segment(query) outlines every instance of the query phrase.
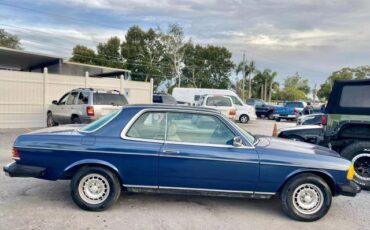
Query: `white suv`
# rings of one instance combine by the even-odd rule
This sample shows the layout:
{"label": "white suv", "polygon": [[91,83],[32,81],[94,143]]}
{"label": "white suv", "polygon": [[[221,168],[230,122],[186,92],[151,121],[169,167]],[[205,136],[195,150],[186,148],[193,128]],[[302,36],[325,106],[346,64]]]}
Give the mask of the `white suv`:
{"label": "white suv", "polygon": [[223,114],[233,120],[238,121],[242,123],[247,123],[251,120],[256,120],[257,118],[254,107],[242,104],[238,101],[236,101],[240,103],[236,104],[235,104],[233,99],[229,96],[219,95],[204,95],[200,97],[200,98],[197,105],[202,107],[206,107],[213,108],[218,110]]}

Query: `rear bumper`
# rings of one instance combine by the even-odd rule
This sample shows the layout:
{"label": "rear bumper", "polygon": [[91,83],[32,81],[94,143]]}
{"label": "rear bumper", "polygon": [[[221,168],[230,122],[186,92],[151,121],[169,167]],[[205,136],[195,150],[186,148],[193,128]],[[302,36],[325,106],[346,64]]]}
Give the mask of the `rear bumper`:
{"label": "rear bumper", "polygon": [[353,197],[357,195],[356,194],[360,192],[361,190],[360,186],[355,183],[352,180],[350,183],[346,184],[342,184],[338,186],[339,188],[339,193],[340,195],[349,196]]}
{"label": "rear bumper", "polygon": [[13,162],[3,167],[3,172],[4,170],[5,174],[11,177],[31,177],[40,178],[43,176],[46,169],[46,168],[34,166],[21,165],[16,163],[17,162]]}
{"label": "rear bumper", "polygon": [[283,119],[285,118],[294,119],[292,118],[296,119],[297,117],[297,115],[287,115],[273,114],[273,117],[276,118],[282,118]]}

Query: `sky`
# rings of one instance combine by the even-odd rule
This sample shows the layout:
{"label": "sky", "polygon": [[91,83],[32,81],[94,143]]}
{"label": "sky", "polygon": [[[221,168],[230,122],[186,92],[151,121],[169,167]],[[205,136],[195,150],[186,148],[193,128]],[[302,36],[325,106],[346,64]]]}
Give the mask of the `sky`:
{"label": "sky", "polygon": [[103,42],[115,35],[123,40],[126,32],[132,25],[137,25],[144,29],[161,27],[164,31],[170,23],[177,23],[183,27],[187,39],[191,38],[194,43],[218,45],[228,48],[233,54],[232,60],[236,63],[240,62],[245,51],[247,60],[255,60],[258,69],[268,68],[279,73],[277,79],[280,83],[285,78],[298,72],[301,76],[309,80],[311,87],[322,84],[331,73],[344,67],[354,67],[370,64],[370,0],[279,0],[235,0],[231,1],[211,0],[123,0],[35,0],[31,1],[21,0],[17,1],[0,0],[0,28],[19,36],[24,50],[44,53],[69,58],[74,45],[79,44],[94,48],[99,42]]}

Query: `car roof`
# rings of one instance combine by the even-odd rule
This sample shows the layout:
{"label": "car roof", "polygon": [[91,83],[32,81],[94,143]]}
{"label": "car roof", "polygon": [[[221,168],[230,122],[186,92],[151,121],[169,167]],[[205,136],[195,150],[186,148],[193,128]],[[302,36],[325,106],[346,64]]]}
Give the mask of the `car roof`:
{"label": "car roof", "polygon": [[220,112],[218,110],[211,108],[204,107],[188,106],[179,105],[159,104],[132,104],[130,105],[125,105],[124,108],[131,108],[135,107],[141,109],[158,109],[186,111],[201,112],[208,112],[215,113],[219,114]]}

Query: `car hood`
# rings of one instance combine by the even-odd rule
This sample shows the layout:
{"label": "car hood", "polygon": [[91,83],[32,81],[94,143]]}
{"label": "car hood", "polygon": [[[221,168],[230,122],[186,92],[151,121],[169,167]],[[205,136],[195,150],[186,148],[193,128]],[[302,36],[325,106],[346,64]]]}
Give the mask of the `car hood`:
{"label": "car hood", "polygon": [[317,145],[307,143],[298,141],[295,141],[287,139],[270,137],[260,136],[262,137],[258,137],[259,139],[257,146],[272,150],[276,150],[276,152],[280,152],[289,153],[287,152],[303,154],[320,155],[331,156],[336,157],[340,157],[340,155],[336,152],[328,148]]}

